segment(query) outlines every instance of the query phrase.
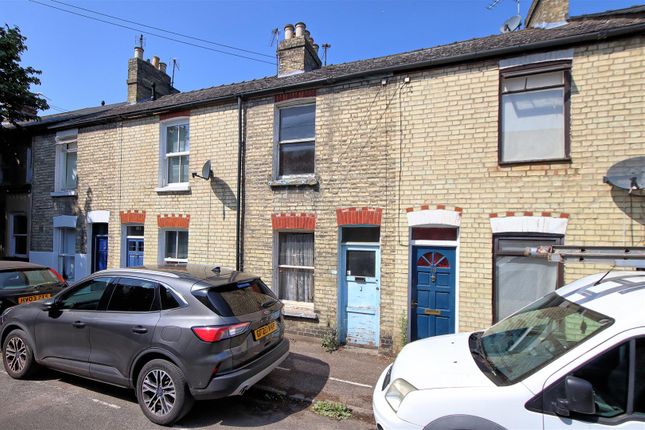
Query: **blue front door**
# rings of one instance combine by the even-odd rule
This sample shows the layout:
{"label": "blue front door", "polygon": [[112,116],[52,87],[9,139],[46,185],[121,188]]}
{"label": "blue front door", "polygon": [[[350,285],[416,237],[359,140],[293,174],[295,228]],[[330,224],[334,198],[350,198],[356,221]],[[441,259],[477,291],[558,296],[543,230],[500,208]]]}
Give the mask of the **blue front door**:
{"label": "blue front door", "polygon": [[353,344],[378,347],[379,343],[380,303],[380,253],[378,245],[342,245],[341,250],[340,272],[341,280],[341,308],[343,312],[341,324],[341,341]]}
{"label": "blue front door", "polygon": [[144,240],[141,238],[134,239],[128,238],[127,241],[127,267],[136,267],[143,266]]}
{"label": "blue front door", "polygon": [[108,235],[97,235],[95,239],[95,271],[103,270],[107,269],[108,255]]}
{"label": "blue front door", "polygon": [[413,247],[411,306],[411,335],[413,340],[455,332],[455,249],[440,247]]}

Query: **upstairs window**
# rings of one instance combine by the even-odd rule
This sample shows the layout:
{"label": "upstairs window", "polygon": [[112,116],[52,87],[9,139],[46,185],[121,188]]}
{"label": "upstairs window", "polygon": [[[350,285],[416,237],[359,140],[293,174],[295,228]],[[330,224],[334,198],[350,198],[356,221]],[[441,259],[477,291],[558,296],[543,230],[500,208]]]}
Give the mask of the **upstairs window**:
{"label": "upstairs window", "polygon": [[500,149],[499,159],[501,163],[514,163],[569,159],[569,110],[570,88],[570,61],[530,68],[522,67],[502,71],[500,78]]}
{"label": "upstairs window", "polygon": [[278,136],[276,172],[277,177],[304,175],[313,175],[315,171],[315,104],[307,104],[279,108],[277,115],[277,130]]}
{"label": "upstairs window", "polygon": [[55,178],[55,192],[76,192],[77,184],[77,130],[68,131],[57,133],[56,140],[56,155]]}
{"label": "upstairs window", "polygon": [[189,180],[189,154],[190,150],[189,137],[189,127],[187,119],[182,119],[169,122],[163,123],[161,129],[161,171],[160,173],[162,186],[171,186],[174,184],[188,184]]}

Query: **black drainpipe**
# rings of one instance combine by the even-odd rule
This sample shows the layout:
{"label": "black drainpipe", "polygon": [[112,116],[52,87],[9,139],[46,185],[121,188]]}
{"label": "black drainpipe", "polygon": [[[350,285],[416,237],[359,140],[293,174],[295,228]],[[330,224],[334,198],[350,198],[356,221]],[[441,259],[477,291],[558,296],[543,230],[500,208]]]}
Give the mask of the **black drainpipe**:
{"label": "black drainpipe", "polygon": [[236,270],[242,271],[244,267],[244,262],[243,258],[244,252],[244,184],[244,157],[245,153],[244,149],[243,130],[243,100],[241,95],[237,95],[238,119],[238,164],[236,215]]}

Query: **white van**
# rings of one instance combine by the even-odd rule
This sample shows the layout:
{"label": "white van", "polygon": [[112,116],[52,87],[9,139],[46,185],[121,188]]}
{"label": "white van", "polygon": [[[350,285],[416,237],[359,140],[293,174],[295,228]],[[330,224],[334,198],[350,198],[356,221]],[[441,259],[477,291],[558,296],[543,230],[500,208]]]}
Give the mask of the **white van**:
{"label": "white van", "polygon": [[645,272],[631,271],[590,276],[563,287],[531,304],[484,331],[435,337],[413,342],[404,347],[392,365],[385,369],[376,386],[373,395],[373,409],[378,429],[470,430],[537,429],[645,429]]}

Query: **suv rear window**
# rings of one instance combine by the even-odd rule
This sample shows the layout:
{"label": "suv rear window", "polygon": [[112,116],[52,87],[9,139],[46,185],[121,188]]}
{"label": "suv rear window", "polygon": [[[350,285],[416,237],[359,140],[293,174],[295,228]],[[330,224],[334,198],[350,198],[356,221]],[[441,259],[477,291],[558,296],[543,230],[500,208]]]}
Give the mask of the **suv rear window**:
{"label": "suv rear window", "polygon": [[273,292],[260,280],[252,280],[254,281],[236,283],[195,291],[193,295],[217,314],[224,317],[238,316],[253,313],[270,307],[278,301]]}
{"label": "suv rear window", "polygon": [[35,270],[28,270],[14,271],[0,272],[0,290],[15,289],[20,289],[30,287],[35,287],[59,283],[60,281],[53,272],[47,269],[37,269]]}

